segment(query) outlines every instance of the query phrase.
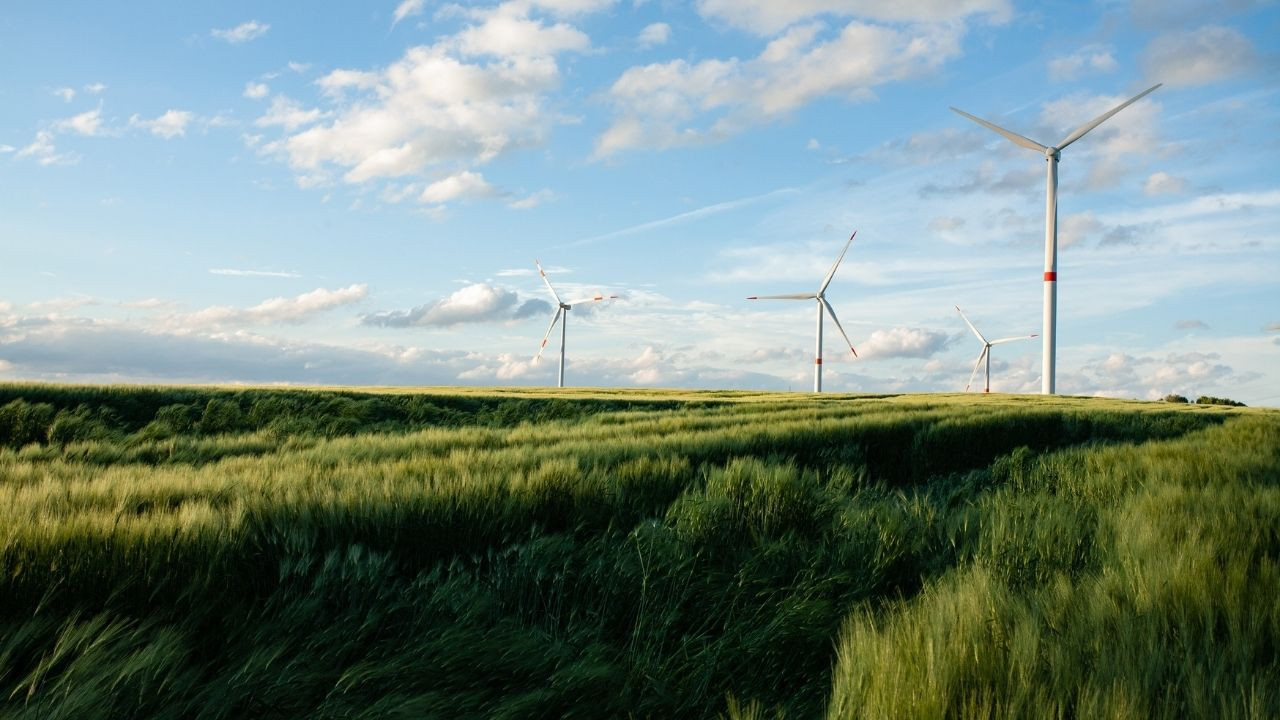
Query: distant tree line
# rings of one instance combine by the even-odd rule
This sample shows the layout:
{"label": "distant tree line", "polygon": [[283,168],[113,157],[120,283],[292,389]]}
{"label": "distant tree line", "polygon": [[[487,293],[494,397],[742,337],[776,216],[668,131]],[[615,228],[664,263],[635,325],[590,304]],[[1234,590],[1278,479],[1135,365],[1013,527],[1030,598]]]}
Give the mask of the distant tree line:
{"label": "distant tree line", "polygon": [[[1206,405],[1219,405],[1239,407],[1246,407],[1245,403],[1225,398],[1202,395],[1196,399],[1195,404]],[[1190,402],[1186,396],[1175,394],[1170,394],[1163,397],[1163,402],[1188,404]]]}

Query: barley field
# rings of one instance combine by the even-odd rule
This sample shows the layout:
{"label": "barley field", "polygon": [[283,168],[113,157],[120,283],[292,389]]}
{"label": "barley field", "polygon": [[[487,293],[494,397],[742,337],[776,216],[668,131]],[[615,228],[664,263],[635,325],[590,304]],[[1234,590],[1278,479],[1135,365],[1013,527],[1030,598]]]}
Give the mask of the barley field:
{"label": "barley field", "polygon": [[995,718],[1280,718],[1280,411],[1056,397],[953,395],[803,395],[731,392],[390,389],[385,390],[0,385],[0,718]]}

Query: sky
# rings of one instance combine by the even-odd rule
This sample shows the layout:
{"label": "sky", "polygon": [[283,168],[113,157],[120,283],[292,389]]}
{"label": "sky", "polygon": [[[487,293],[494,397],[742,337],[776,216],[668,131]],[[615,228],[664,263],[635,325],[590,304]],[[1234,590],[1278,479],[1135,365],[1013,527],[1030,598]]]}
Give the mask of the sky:
{"label": "sky", "polygon": [[[1058,392],[1154,400],[1170,393],[1227,397],[1258,406],[1280,404],[1280,3],[1248,0],[1108,0],[1032,3],[1009,0],[507,0],[458,4],[420,0],[365,2],[6,3],[0,34],[0,381],[400,385],[555,385],[558,337],[533,361],[556,306],[533,266],[539,258],[561,298],[617,293],[617,300],[579,305],[568,313],[566,385],[807,390],[813,385],[814,303],[745,300],[750,295],[815,292],[852,231],[858,234],[826,293],[858,355],[826,321],[823,389],[852,392],[962,391],[982,347],[955,310],[958,305],[988,338],[1041,333],[1045,160],[949,111],[953,105],[1047,145],[1156,82],[1164,85],[1063,151],[1059,174]],[[994,392],[1040,391],[1039,339],[996,346],[991,367]]]}

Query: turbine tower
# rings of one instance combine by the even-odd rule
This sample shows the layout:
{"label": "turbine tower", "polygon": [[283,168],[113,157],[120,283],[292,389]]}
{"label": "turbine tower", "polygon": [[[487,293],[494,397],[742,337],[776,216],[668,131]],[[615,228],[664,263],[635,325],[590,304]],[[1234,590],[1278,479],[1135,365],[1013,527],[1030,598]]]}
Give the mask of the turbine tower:
{"label": "turbine tower", "polygon": [[748,300],[766,299],[787,300],[815,300],[817,313],[814,388],[814,393],[820,393],[822,388],[823,320],[825,310],[839,329],[854,356],[857,357],[857,353],[839,321],[832,307],[823,294],[831,282],[844,256],[856,235],[854,231],[816,293],[805,293],[763,296],[750,296]]}
{"label": "turbine tower", "polygon": [[991,123],[954,107],[951,110],[1001,135],[1019,146],[1042,153],[1047,161],[1046,222],[1046,238],[1043,286],[1042,394],[1054,394],[1056,375],[1057,223],[1057,176],[1060,153],[1065,148],[1126,107],[1159,88],[1162,84],[1157,84],[1074,130],[1055,146],[1046,146]]}
{"label": "turbine tower", "polygon": [[964,392],[968,392],[980,364],[986,359],[986,379],[984,393],[990,393],[990,350],[992,346],[1015,341],[1036,338],[1037,334],[1005,338],[989,341],[977,330],[960,308],[956,306],[958,312],[969,328],[983,344],[983,348],[975,363]]}
{"label": "turbine tower", "polygon": [[557,303],[557,308],[550,325],[542,341],[538,352],[534,359],[535,363],[539,361],[547,344],[550,335],[557,323],[561,321],[561,331],[560,354],[557,387],[564,388],[565,350],[568,311],[572,309],[573,305],[588,302],[597,302],[609,299],[616,299],[618,295],[605,295],[598,293],[591,297],[574,300],[567,302],[562,301],[550,283],[545,271],[538,260],[534,260],[543,281]]}

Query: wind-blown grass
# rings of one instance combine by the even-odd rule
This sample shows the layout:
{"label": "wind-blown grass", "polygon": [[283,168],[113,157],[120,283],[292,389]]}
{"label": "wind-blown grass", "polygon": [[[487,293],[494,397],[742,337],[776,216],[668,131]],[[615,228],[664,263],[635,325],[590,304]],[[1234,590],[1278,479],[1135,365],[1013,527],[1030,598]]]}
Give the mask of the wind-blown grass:
{"label": "wind-blown grass", "polygon": [[1057,398],[929,396],[830,396],[614,391],[384,391],[70,387],[15,385],[0,390],[0,507],[0,717],[663,717],[682,716],[895,717],[1273,717],[1280,714],[1280,604],[1280,414],[1262,410]]}

